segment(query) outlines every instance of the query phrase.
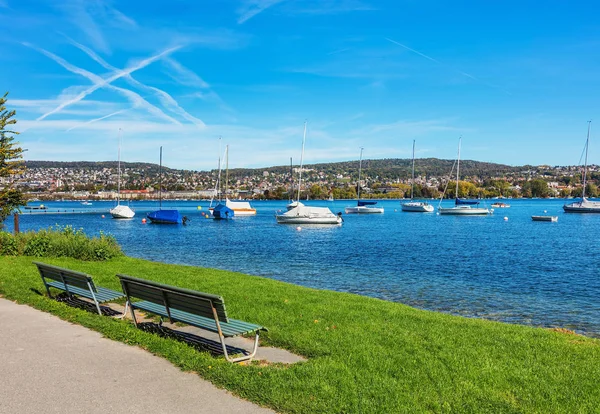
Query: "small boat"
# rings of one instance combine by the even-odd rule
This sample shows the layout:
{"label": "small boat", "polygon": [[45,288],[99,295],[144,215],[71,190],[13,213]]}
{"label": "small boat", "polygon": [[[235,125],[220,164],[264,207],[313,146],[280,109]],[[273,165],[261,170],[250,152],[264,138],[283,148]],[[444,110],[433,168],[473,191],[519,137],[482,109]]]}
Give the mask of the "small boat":
{"label": "small boat", "polygon": [[409,212],[434,212],[434,207],[430,203],[424,202],[414,201],[414,177],[415,155],[415,140],[413,140],[412,174],[411,193],[411,197],[410,202],[402,203],[401,207],[402,211]]}
{"label": "small boat", "polygon": [[28,210],[46,210],[47,208],[48,207],[43,204],[41,204],[37,206],[25,206],[24,208]]}
{"label": "small boat", "polygon": [[[222,202],[221,197],[221,160],[219,157],[219,170],[217,182],[217,191],[219,199],[219,203],[213,208],[209,206],[209,211],[211,211],[213,218],[218,219],[230,219],[234,218],[235,214],[234,209],[227,204],[232,202],[226,197],[225,203]],[[225,149],[226,167],[226,190],[228,187],[228,144]],[[211,203],[212,206],[212,200]]]}
{"label": "small boat", "polygon": [[558,216],[534,216],[536,215],[530,217],[533,219],[531,220],[536,221],[555,222],[557,222],[558,218]]}
{"label": "small boat", "polygon": [[80,203],[83,205],[92,205],[92,203],[88,201],[84,201]]}
{"label": "small boat", "polygon": [[587,175],[587,168],[588,152],[590,131],[591,125],[591,121],[588,121],[588,126],[587,137],[585,147],[585,162],[584,166],[582,195],[581,200],[577,201],[567,204],[563,205],[563,210],[567,213],[600,213],[600,202],[596,202],[588,200],[585,196],[586,185]]}
{"label": "small boat", "polygon": [[353,207],[346,207],[344,211],[348,214],[377,214],[384,213],[384,208],[380,207],[374,207],[378,203],[375,201],[366,201],[360,200],[361,176],[362,158],[363,148],[361,147],[360,157],[359,164],[359,175],[357,185],[357,206]]}
{"label": "small boat", "polygon": [[440,215],[487,215],[493,213],[486,208],[472,207],[479,204],[479,200],[463,200],[458,197],[459,187],[460,154],[461,142],[462,137],[459,140],[457,162],[456,191],[455,207],[442,208],[441,204],[444,194],[440,200],[440,207],[437,208]]}
{"label": "small boat", "polygon": [[215,219],[230,219],[234,217],[235,215],[235,211],[230,208],[225,204],[221,203],[220,203],[212,210],[212,214]]}
{"label": "small boat", "polygon": [[491,203],[491,207],[496,208],[510,208],[510,205],[509,205],[505,203],[500,202],[496,202],[492,204]]}
{"label": "small boat", "polygon": [[159,176],[159,210],[153,212],[147,213],[147,217],[152,223],[157,224],[186,224],[187,217],[181,215],[178,210],[174,209],[163,210],[162,207],[162,145],[160,148]]}
{"label": "small boat", "polygon": [[129,206],[120,204],[120,195],[121,173],[120,167],[121,149],[121,130],[119,127],[119,136],[118,159],[118,183],[117,188],[117,205],[109,211],[113,218],[118,219],[130,219],[134,217],[135,213]]}
{"label": "small boat", "polygon": [[[288,210],[287,212],[275,215],[277,223],[284,224],[341,224],[343,220],[340,212],[335,216],[328,207],[320,207],[306,206],[299,201],[296,201],[293,206],[288,205]],[[298,187],[298,200],[300,200],[301,181],[301,177],[303,162],[304,149],[306,136],[306,122],[305,122],[301,157]]]}

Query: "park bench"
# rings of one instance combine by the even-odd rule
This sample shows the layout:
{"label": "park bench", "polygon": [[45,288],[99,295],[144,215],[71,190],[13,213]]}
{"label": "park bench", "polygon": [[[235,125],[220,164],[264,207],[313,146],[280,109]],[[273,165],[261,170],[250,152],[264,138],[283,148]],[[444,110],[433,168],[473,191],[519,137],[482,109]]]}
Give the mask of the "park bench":
{"label": "park bench", "polygon": [[37,266],[43,282],[49,296],[53,297],[50,291],[50,287],[65,291],[71,296],[74,295],[84,297],[93,301],[99,314],[102,315],[100,304],[124,297],[124,293],[96,286],[93,281],[91,276],[84,273],[39,262],[32,262]]}
{"label": "park bench", "polygon": [[[117,274],[130,307],[132,318],[136,326],[138,325],[135,315],[134,309],[146,311],[169,319],[171,323],[179,322],[209,331],[218,334],[226,361],[233,362],[238,362],[252,359],[255,355],[258,348],[259,330],[268,331],[264,327],[254,324],[228,318],[223,298],[219,296],[162,284],[121,274]],[[232,337],[250,333],[255,333],[253,350],[249,355],[245,355],[235,358],[230,357],[224,341],[225,337]],[[133,298],[142,300],[133,303]]]}

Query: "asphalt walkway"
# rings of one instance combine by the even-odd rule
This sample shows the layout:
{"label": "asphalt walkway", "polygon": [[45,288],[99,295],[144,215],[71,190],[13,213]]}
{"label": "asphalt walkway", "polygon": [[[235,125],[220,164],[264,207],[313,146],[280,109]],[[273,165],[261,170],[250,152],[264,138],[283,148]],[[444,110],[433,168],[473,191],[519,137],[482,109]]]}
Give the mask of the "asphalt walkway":
{"label": "asphalt walkway", "polygon": [[182,372],[167,361],[138,348],[104,338],[98,333],[78,325],[73,325],[54,316],[4,299],[0,299],[0,414],[23,413],[122,413],[130,414],[169,413],[274,413],[269,410],[240,399],[193,374]]}

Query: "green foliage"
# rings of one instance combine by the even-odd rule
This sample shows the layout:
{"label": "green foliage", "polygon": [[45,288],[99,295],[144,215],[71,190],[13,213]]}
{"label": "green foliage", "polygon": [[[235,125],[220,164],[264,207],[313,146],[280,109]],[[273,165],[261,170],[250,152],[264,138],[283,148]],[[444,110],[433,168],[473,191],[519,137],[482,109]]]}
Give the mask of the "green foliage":
{"label": "green foliage", "polygon": [[21,233],[15,236],[6,232],[0,232],[0,255],[20,255],[38,257],[69,257],[89,261],[103,261],[123,255],[120,247],[114,238],[101,232],[99,237],[88,238],[81,229],[76,230],[69,226],[62,227],[58,226],[40,230],[37,232],[29,232]]}
{"label": "green foliage", "polygon": [[19,249],[17,241],[9,232],[0,231],[0,256],[14,256],[19,255]]}
{"label": "green foliage", "polygon": [[14,141],[14,136],[18,133],[6,128],[15,125],[17,121],[14,117],[16,114],[16,110],[8,111],[6,105],[8,92],[0,100],[0,178],[6,179],[5,184],[0,187],[0,228],[2,227],[5,220],[15,209],[26,204],[22,192],[14,187],[14,182],[10,179],[25,170],[22,158],[23,151]]}

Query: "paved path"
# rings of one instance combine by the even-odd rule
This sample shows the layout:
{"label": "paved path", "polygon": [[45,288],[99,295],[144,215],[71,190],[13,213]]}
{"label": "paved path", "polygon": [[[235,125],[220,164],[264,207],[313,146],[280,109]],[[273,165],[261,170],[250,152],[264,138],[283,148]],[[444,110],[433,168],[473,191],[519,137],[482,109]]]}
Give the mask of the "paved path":
{"label": "paved path", "polygon": [[238,398],[193,374],[185,373],[164,360],[138,348],[103,338],[100,334],[83,327],[65,322],[52,315],[0,298],[0,413],[6,414],[21,413],[121,413],[125,414],[174,413],[269,413],[273,412]]}

